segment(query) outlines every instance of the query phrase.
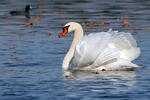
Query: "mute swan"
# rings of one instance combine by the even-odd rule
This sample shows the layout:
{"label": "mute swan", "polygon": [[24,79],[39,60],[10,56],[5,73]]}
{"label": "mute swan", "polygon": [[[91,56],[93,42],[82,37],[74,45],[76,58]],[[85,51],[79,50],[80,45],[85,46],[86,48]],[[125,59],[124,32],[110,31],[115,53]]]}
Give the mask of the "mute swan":
{"label": "mute swan", "polygon": [[137,65],[130,62],[137,58],[140,54],[140,48],[137,47],[136,41],[130,33],[120,32],[116,31],[112,31],[111,29],[107,32],[102,32],[92,33],[88,35],[83,36],[83,31],[82,27],[79,23],[73,22],[69,22],[64,26],[63,31],[59,36],[59,37],[66,36],[66,33],[70,32],[74,32],[74,38],[70,48],[63,61],[62,67],[65,72],[67,73],[69,69],[70,64],[71,65],[73,69],[86,70],[102,71],[113,70],[121,70],[132,69],[138,67]]}

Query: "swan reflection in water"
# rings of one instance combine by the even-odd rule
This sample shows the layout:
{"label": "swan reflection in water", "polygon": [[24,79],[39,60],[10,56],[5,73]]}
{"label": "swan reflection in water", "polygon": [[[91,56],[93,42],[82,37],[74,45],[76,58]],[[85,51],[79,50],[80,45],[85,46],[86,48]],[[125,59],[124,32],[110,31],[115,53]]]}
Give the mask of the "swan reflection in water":
{"label": "swan reflection in water", "polygon": [[[102,98],[109,95],[106,94],[112,94],[108,96],[110,96],[111,99],[111,96],[115,97],[115,96],[117,97],[120,93],[125,94],[131,91],[136,89],[136,83],[137,85],[136,76],[136,71],[103,71],[98,73],[100,74],[94,74],[93,72],[89,71],[83,71],[76,70],[72,71],[72,76],[70,77],[65,78],[66,80],[64,84],[61,85],[64,86],[65,90],[67,94],[66,95],[70,97],[71,96],[75,97],[79,97],[80,95],[84,95],[88,93],[89,93],[90,96],[95,97]],[[77,91],[79,92],[74,92]]]}
{"label": "swan reflection in water", "polygon": [[131,80],[136,77],[135,71],[103,71],[95,72],[91,71],[77,70],[70,70],[70,73],[72,73],[72,76],[68,78],[71,78],[79,80],[90,78],[97,78],[101,77],[108,78],[112,78],[114,76],[120,77],[121,79],[126,80]]}

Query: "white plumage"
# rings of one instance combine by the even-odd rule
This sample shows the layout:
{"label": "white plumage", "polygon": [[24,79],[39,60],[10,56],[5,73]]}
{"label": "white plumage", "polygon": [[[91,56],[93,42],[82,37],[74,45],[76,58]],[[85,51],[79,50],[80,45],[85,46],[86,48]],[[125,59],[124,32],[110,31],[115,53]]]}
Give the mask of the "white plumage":
{"label": "white plumage", "polygon": [[101,69],[110,70],[116,70],[123,69],[131,67],[136,67],[138,66],[130,62],[137,58],[140,54],[140,50],[137,46],[136,42],[130,33],[121,32],[115,31],[111,31],[109,30],[108,32],[104,32],[92,33],[88,35],[83,37],[76,46],[76,47],[73,60],[73,67],[75,67],[81,69],[81,68],[85,69],[92,70],[99,67],[104,67]]}
{"label": "white plumage", "polygon": [[137,58],[140,54],[140,48],[138,48],[135,40],[131,34],[130,33],[114,31],[110,30],[106,32],[102,32],[92,33],[88,35],[82,36],[84,35],[81,35],[83,31],[81,26],[80,25],[80,24],[74,22],[70,22],[65,25],[66,26],[70,25],[68,32],[74,32],[74,39],[72,43],[71,47],[66,56],[63,62],[63,69],[68,70],[69,64],[73,63],[72,64],[73,69],[88,70],[123,70],[125,69],[139,67],[131,62],[132,61]]}

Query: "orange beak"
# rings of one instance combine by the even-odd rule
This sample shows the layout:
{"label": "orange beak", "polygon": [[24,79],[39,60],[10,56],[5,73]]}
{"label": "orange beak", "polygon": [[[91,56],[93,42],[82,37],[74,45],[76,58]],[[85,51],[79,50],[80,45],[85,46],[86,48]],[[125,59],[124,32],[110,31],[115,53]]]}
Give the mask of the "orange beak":
{"label": "orange beak", "polygon": [[59,38],[63,36],[65,37],[65,35],[68,31],[68,29],[67,28],[63,28],[63,32],[59,35]]}

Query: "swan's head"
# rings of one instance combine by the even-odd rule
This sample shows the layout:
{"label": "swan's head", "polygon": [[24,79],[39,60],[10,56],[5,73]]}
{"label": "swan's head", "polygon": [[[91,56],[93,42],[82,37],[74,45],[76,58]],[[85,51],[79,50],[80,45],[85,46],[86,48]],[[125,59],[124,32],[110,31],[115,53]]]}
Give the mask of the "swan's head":
{"label": "swan's head", "polygon": [[82,28],[80,24],[75,22],[70,22],[66,24],[65,25],[63,28],[63,29],[62,33],[58,36],[60,37],[64,36],[65,37],[68,32],[73,32],[79,28]]}

